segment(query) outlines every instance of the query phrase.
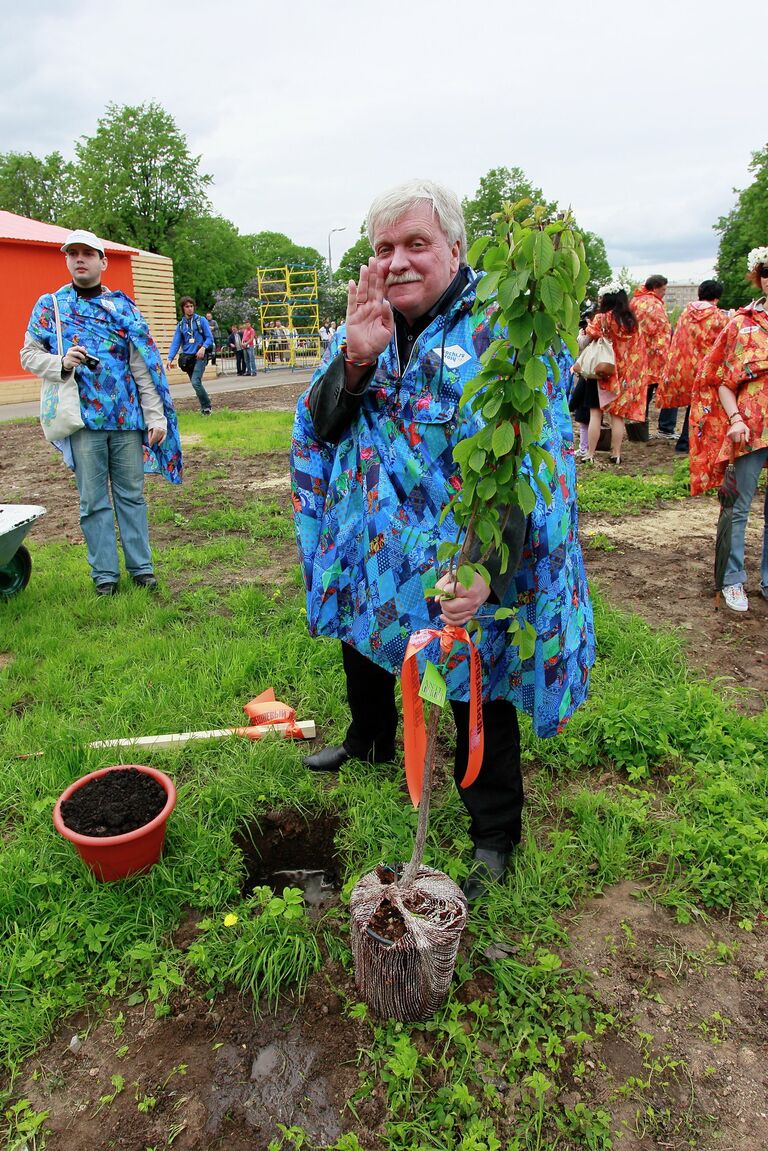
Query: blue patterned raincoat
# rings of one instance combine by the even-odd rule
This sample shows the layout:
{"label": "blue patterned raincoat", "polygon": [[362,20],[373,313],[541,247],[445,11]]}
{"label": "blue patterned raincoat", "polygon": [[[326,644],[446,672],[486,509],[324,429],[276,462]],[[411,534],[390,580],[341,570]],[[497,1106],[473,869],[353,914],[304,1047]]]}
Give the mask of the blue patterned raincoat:
{"label": "blue patterned raincoat", "polygon": [[[482,424],[477,396],[469,405],[460,405],[463,386],[479,372],[479,357],[491,339],[488,316],[473,314],[475,274],[462,295],[420,335],[407,366],[400,368],[395,338],[381,355],[360,409],[337,446],[317,439],[308,408],[309,388],[298,402],[292,445],[292,493],[296,531],[305,584],[308,624],[311,634],[344,640],[381,667],[399,675],[409,635],[420,628],[439,626],[439,606],[424,594],[437,581],[436,554],[439,542],[456,539],[456,526],[451,514],[441,524],[440,513],[461,484],[452,451],[458,441],[473,434]],[[508,699],[531,716],[538,736],[554,736],[586,697],[595,650],[592,611],[578,538],[571,422],[561,385],[547,379],[548,402],[540,444],[554,456],[555,474],[540,473],[553,497],[548,507],[539,493],[529,523],[521,562],[502,603],[519,609],[520,619],[532,623],[537,633],[535,654],[523,663],[507,639],[507,624],[493,621],[494,606],[486,603],[477,617],[484,627],[480,646],[484,699]],[[463,647],[451,662],[447,680],[449,698],[467,700],[469,692],[468,664]],[[345,333],[340,328],[312,382],[327,370]],[[571,361],[567,351],[560,356],[561,382]],[[437,663],[437,643],[422,653]]]}
{"label": "blue patterned raincoat", "polygon": [[[75,369],[84,426],[92,430],[144,430],[144,471],[148,474],[160,474],[173,483],[182,483],[182,455],[175,412],[159,352],[144,318],[132,300],[121,291],[106,291],[93,298],[81,297],[70,283],[56,291],[61,320],[63,347],[78,343],[102,361],[96,373],[84,366]],[[138,387],[129,366],[129,344],[133,344],[146,364],[161,400],[167,424],[166,437],[161,445],[149,447]],[[28,326],[28,333],[52,355],[58,351],[54,310],[49,293],[40,297],[34,307]],[[67,438],[56,443],[69,467],[75,467]]]}

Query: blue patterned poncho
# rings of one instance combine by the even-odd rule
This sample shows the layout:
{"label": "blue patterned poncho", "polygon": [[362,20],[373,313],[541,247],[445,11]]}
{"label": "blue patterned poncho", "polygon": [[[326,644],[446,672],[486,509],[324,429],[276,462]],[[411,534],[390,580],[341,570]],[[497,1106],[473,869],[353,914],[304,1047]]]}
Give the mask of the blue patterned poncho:
{"label": "blue patterned poncho", "polygon": [[[63,348],[78,342],[102,362],[96,373],[83,366],[75,370],[81,404],[81,413],[85,427],[94,430],[146,430],[138,389],[129,366],[129,344],[133,344],[146,364],[161,400],[167,423],[167,434],[161,445],[150,448],[145,433],[144,440],[144,471],[148,474],[161,474],[172,483],[182,483],[182,455],[175,412],[159,352],[144,318],[132,300],[121,291],[105,291],[99,296],[89,299],[79,296],[72,285],[68,284],[56,291],[61,320]],[[50,293],[40,297],[34,307],[28,327],[31,336],[53,354],[58,352],[54,310]],[[74,467],[69,439],[56,442],[69,466]]]}
{"label": "blue patterned poncho", "polygon": [[[463,386],[479,372],[479,357],[491,339],[487,316],[473,315],[475,276],[461,297],[423,332],[402,375],[394,339],[381,357],[362,406],[337,446],[317,440],[308,409],[309,389],[298,402],[292,442],[292,493],[295,525],[306,590],[308,624],[311,634],[341,639],[384,668],[399,675],[409,636],[418,629],[439,626],[439,606],[423,593],[437,582],[436,553],[440,541],[456,539],[456,524],[451,514],[441,523],[441,512],[461,483],[453,455],[454,446],[482,426],[480,412],[460,403]],[[484,699],[508,699],[531,716],[538,736],[554,736],[586,698],[595,651],[592,611],[577,533],[572,427],[561,383],[550,380],[541,445],[555,458],[554,474],[539,473],[553,497],[548,507],[539,493],[529,523],[522,559],[504,602],[536,628],[535,655],[521,664],[517,648],[507,643],[507,623],[493,621],[494,606],[487,604],[480,611]],[[461,651],[450,663],[447,682],[449,698],[469,699],[468,658]],[[344,330],[339,330],[315,379],[337,354]],[[566,351],[559,357],[562,382],[571,361]],[[437,662],[437,644],[421,653]]]}

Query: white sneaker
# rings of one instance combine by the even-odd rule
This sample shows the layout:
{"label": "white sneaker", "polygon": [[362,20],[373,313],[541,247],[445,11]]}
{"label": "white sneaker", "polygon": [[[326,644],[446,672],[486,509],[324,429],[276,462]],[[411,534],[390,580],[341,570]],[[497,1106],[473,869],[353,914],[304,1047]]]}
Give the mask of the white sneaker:
{"label": "white sneaker", "polygon": [[726,606],[732,610],[738,612],[746,612],[749,606],[748,599],[742,584],[737,584],[723,587],[722,592]]}

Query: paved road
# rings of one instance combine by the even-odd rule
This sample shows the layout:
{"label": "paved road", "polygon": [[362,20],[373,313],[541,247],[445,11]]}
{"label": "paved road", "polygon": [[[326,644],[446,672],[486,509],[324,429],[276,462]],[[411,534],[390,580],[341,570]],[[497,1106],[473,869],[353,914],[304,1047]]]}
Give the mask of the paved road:
{"label": "paved road", "polygon": [[[261,371],[254,377],[239,377],[233,374],[205,380],[206,390],[212,395],[280,386],[290,383],[310,381],[313,369],[299,368],[292,372],[289,368],[275,368],[265,372]],[[0,405],[0,422],[27,417],[37,417],[39,413],[39,401]],[[194,399],[194,393],[189,383],[171,384],[171,393],[174,400]]]}

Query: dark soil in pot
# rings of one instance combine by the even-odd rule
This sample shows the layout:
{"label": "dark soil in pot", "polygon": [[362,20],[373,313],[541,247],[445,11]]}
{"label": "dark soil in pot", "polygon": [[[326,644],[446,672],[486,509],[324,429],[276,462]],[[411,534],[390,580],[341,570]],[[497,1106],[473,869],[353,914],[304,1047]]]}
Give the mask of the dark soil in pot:
{"label": "dark soil in pot", "polygon": [[61,804],[61,817],[69,829],[80,834],[99,838],[116,836],[133,831],[151,822],[165,807],[167,796],[162,786],[150,776],[133,768],[111,771],[75,790],[70,798]]}

